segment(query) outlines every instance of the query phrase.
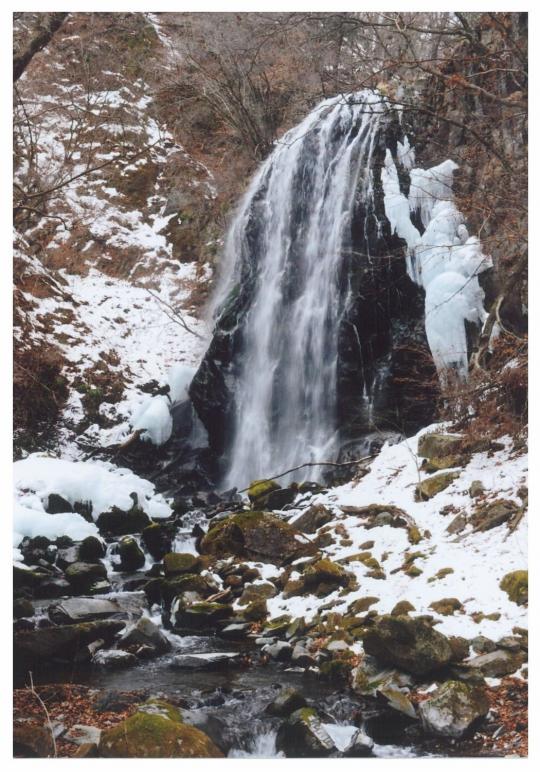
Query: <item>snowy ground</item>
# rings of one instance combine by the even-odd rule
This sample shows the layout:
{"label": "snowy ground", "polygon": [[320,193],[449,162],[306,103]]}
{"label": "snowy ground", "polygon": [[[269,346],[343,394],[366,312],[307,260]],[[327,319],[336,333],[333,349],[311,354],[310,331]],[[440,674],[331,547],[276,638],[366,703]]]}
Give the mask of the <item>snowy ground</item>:
{"label": "snowy ground", "polygon": [[[356,575],[360,588],[342,597],[338,591],[320,600],[313,595],[285,599],[281,593],[267,602],[272,617],[286,614],[313,618],[320,606],[330,604],[334,612],[345,612],[348,605],[357,598],[372,596],[380,599],[370,607],[380,613],[389,613],[398,601],[407,600],[415,606],[416,614],[429,613],[441,621],[437,627],[442,633],[470,637],[481,634],[495,640],[511,632],[515,625],[527,627],[527,609],[513,604],[499,587],[500,579],[510,571],[527,568],[527,525],[525,517],[513,534],[503,525],[483,533],[472,533],[470,528],[459,536],[447,534],[446,529],[456,513],[443,516],[440,509],[452,504],[460,511],[471,512],[476,503],[467,492],[472,481],[480,479],[486,490],[486,501],[503,498],[521,503],[516,491],[527,482],[527,454],[513,454],[510,439],[506,443],[507,448],[488,457],[487,453],[475,454],[456,480],[449,487],[426,502],[415,502],[414,496],[415,485],[427,475],[419,471],[421,460],[416,455],[418,436],[435,428],[429,426],[413,438],[392,446],[386,445],[371,467],[371,471],[359,482],[331,489],[326,494],[314,496],[311,503],[320,503],[332,508],[336,517],[330,526],[343,525],[353,543],[349,546],[332,545],[323,551],[334,560],[361,552],[360,545],[368,541],[376,542],[369,551],[380,563],[386,574],[383,580],[367,577],[368,569],[362,562],[352,562],[345,567]],[[408,542],[406,529],[385,526],[368,529],[359,524],[357,516],[343,513],[340,506],[364,506],[375,503],[397,505],[412,517],[425,537],[414,547]],[[457,598],[465,608],[451,616],[440,616],[428,607],[432,602],[451,597]],[[414,563],[422,572],[418,577],[409,577],[400,569],[407,553],[423,553]],[[500,613],[500,619],[475,622],[470,615],[475,612]],[[441,568],[452,568],[454,572],[441,579],[429,581]],[[275,566],[266,566],[262,575],[276,576]]]}

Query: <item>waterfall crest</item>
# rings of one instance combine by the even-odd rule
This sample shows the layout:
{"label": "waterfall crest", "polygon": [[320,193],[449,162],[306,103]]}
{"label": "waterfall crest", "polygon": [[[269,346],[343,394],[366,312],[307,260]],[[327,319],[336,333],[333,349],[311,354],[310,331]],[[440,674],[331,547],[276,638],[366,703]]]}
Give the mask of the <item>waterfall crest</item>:
{"label": "waterfall crest", "polygon": [[336,385],[338,358],[338,330],[348,306],[350,291],[344,260],[353,248],[352,225],[357,203],[370,210],[373,193],[372,158],[380,124],[387,111],[384,98],[375,92],[369,91],[324,100],[300,124],[285,135],[253,179],[230,230],[225,249],[224,276],[218,297],[218,315],[227,313],[227,301],[241,282],[252,282],[251,302],[242,328],[241,355],[236,377],[232,443],[229,447],[228,485],[244,486],[252,480],[281,472],[302,462],[332,460],[337,444]]}

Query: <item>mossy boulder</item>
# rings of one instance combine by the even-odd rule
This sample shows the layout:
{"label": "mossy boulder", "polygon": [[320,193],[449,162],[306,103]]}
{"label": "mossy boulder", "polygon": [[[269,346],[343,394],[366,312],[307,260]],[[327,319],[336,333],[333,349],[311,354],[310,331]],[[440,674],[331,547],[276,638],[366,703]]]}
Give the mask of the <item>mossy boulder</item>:
{"label": "mossy boulder", "polygon": [[87,537],[80,543],[78,551],[78,556],[81,561],[90,563],[98,561],[104,557],[106,553],[106,548],[101,539],[91,535]]}
{"label": "mossy boulder", "polygon": [[171,613],[171,620],[173,625],[173,629],[201,631],[214,630],[218,628],[223,621],[230,619],[233,615],[233,609],[231,605],[214,602],[203,601],[187,604],[177,598],[172,606]]}
{"label": "mossy boulder", "polygon": [[500,582],[499,586],[508,596],[510,600],[518,605],[524,605],[528,603],[528,570],[518,570],[506,574]]}
{"label": "mossy boulder", "polygon": [[284,752],[287,757],[298,757],[302,758],[323,757],[329,756],[335,748],[334,743],[330,736],[323,726],[318,714],[313,708],[303,707],[296,711],[280,726],[276,739],[276,746],[278,750]]}
{"label": "mossy boulder", "polygon": [[416,610],[413,604],[406,600],[402,600],[397,603],[393,608],[390,615],[395,616],[408,615],[412,611]]}
{"label": "mossy boulder", "polygon": [[439,614],[446,616],[453,615],[455,612],[463,609],[463,604],[456,598],[445,598],[438,601],[435,601],[430,604],[429,608]]}
{"label": "mossy boulder", "polygon": [[425,701],[421,702],[418,709],[423,726],[426,731],[436,735],[458,739],[464,736],[474,723],[488,713],[489,703],[485,691],[482,687],[473,685],[459,681],[452,680],[444,683],[432,694]]}
{"label": "mossy boulder", "polygon": [[278,593],[276,588],[271,582],[260,582],[244,586],[244,589],[239,599],[238,603],[242,606],[274,597]]}
{"label": "mossy boulder", "polygon": [[459,477],[459,472],[453,471],[455,472],[444,472],[430,476],[416,485],[415,496],[416,501],[426,501],[432,498],[436,495],[444,490],[451,485],[453,481]]}
{"label": "mossy boulder", "polygon": [[143,528],[141,536],[142,540],[146,548],[155,561],[159,561],[163,559],[165,555],[171,551],[172,545],[172,538],[169,529],[166,525],[159,523],[153,523]]}
{"label": "mossy boulder", "polygon": [[447,637],[433,629],[431,625],[425,620],[410,617],[405,615],[400,616],[384,615],[375,619],[373,625],[366,629],[363,636],[363,646],[366,653],[372,655],[382,663],[398,667],[417,675],[423,675],[439,669],[454,660],[454,653]]}
{"label": "mossy boulder", "polygon": [[424,472],[433,473],[447,469],[465,466],[468,462],[470,458],[468,455],[462,454],[453,454],[440,457],[432,457],[428,460],[424,460],[421,467]]}
{"label": "mossy boulder", "polygon": [[281,487],[275,480],[255,480],[257,481],[252,481],[247,492],[249,499],[253,507],[261,508],[265,508],[268,495],[274,491],[280,491]]}
{"label": "mossy boulder", "polygon": [[115,569],[126,572],[132,572],[143,568],[145,564],[145,557],[144,553],[138,544],[135,538],[131,536],[126,536],[121,538],[118,544],[118,554],[120,558],[120,563],[115,565]]}
{"label": "mossy boulder", "polygon": [[112,507],[110,511],[104,512],[99,515],[96,522],[100,533],[109,536],[114,536],[129,535],[135,533],[139,533],[151,522],[149,516],[141,509],[135,505],[129,510],[122,510],[117,507]]}
{"label": "mossy boulder", "polygon": [[170,577],[186,574],[196,574],[202,569],[202,562],[199,556],[189,553],[176,553],[170,552],[164,556],[163,560],[165,576]]}
{"label": "mossy boulder", "polygon": [[458,454],[461,451],[463,443],[463,437],[439,432],[431,432],[423,435],[418,442],[418,455],[424,458],[441,458],[450,455]]}
{"label": "mossy boulder", "polygon": [[231,556],[272,563],[280,565],[301,557],[316,554],[317,549],[309,540],[288,523],[266,512],[252,511],[236,514],[221,521],[211,528],[203,538],[200,545],[200,553],[217,556],[221,558]]}
{"label": "mossy boulder", "polygon": [[207,735],[199,729],[183,723],[181,714],[175,707],[161,700],[154,700],[143,704],[136,713],[120,723],[102,732],[99,745],[100,757],[113,758],[222,758],[223,754]]}
{"label": "mossy boulder", "polygon": [[78,593],[83,594],[90,592],[97,581],[107,578],[107,572],[103,563],[88,563],[80,561],[72,564],[67,567],[65,573],[66,578],[73,590]]}

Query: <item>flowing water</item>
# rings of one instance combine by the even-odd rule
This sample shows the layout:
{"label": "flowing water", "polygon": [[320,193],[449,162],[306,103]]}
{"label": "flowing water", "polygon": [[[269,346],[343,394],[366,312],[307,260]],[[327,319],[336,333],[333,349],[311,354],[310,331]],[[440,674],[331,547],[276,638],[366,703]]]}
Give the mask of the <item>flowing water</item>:
{"label": "flowing water", "polygon": [[254,281],[253,296],[245,322],[240,371],[235,387],[235,421],[227,483],[239,486],[304,462],[330,460],[337,448],[336,384],[338,360],[338,331],[351,297],[344,257],[351,254],[353,219],[360,203],[366,228],[367,212],[374,217],[372,163],[379,128],[387,113],[383,97],[371,91],[328,99],[317,106],[300,124],[285,135],[254,178],[232,226],[227,241],[222,284],[217,302],[223,307],[239,282]]}

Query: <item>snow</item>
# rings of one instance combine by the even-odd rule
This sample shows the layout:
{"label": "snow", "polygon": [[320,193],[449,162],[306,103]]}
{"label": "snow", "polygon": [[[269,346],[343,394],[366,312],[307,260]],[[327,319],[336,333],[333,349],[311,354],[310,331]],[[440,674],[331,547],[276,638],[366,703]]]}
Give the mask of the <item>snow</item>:
{"label": "snow", "polygon": [[185,364],[175,364],[169,371],[167,375],[167,381],[170,388],[169,396],[172,403],[183,401],[188,397],[188,388],[196,372],[196,367],[189,366]]}
{"label": "snow", "polygon": [[132,426],[134,430],[144,430],[140,437],[143,441],[149,441],[158,446],[163,444],[170,438],[172,431],[173,423],[169,408],[170,401],[164,396],[156,396],[147,399],[137,410],[131,420]]}
{"label": "snow", "polygon": [[[426,290],[425,309],[425,322],[427,338],[441,381],[445,382],[448,370],[453,369],[461,379],[467,378],[468,366],[465,320],[481,326],[487,317],[484,307],[484,295],[477,276],[492,265],[491,259],[483,253],[479,239],[469,236],[462,213],[454,205],[452,189],[453,173],[458,167],[451,159],[427,170],[411,167],[411,150],[406,137],[403,145],[399,142],[397,158],[404,168],[410,168],[410,189],[408,198],[401,192],[397,170],[391,151],[387,148],[384,168],[381,176],[384,193],[385,211],[392,230],[407,243],[407,269],[410,277]],[[411,213],[419,213],[425,231],[421,235],[411,220]]]}
{"label": "snow", "polygon": [[52,515],[45,511],[49,495],[53,493],[60,495],[72,505],[78,502],[91,502],[93,519],[115,506],[123,510],[129,510],[134,502],[130,494],[135,493],[140,507],[153,519],[166,518],[171,514],[171,509],[161,494],[157,494],[153,484],[139,477],[129,470],[116,467],[107,462],[76,462],[53,458],[36,453],[14,463],[15,512],[14,519],[14,547],[18,546],[23,537],[42,535],[52,539],[65,534],[77,541],[97,532],[96,525],[87,522],[78,514],[69,512]]}
{"label": "snow", "polygon": [[[485,532],[472,533],[470,528],[458,536],[448,534],[446,529],[455,515],[440,514],[444,506],[453,505],[458,511],[471,512],[476,504],[467,491],[474,480],[480,480],[484,486],[488,501],[503,497],[521,504],[517,491],[527,480],[527,455],[512,452],[512,442],[506,437],[505,448],[489,457],[487,453],[475,453],[457,479],[445,490],[425,502],[414,501],[415,485],[427,476],[420,469],[421,459],[416,455],[418,438],[424,433],[442,427],[435,425],[422,430],[414,437],[394,445],[386,444],[371,466],[370,472],[357,483],[350,483],[313,497],[311,503],[325,505],[335,513],[332,524],[345,526],[353,545],[341,546],[338,540],[323,551],[333,560],[340,560],[361,551],[359,546],[368,540],[376,542],[370,553],[380,562],[387,578],[382,580],[367,576],[369,569],[360,562],[349,563],[346,568],[354,573],[360,588],[341,597],[339,590],[322,599],[312,595],[284,598],[282,592],[266,602],[272,618],[287,613],[294,617],[304,616],[308,621],[316,616],[320,606],[330,604],[333,611],[344,613],[350,603],[359,598],[373,596],[380,599],[370,608],[388,614],[399,600],[409,600],[415,607],[414,615],[431,614],[438,620],[437,629],[447,635],[460,635],[471,638],[481,634],[495,640],[510,633],[515,625],[527,627],[527,608],[515,605],[498,586],[502,578],[507,572],[527,568],[527,525],[525,516],[513,534],[503,525]],[[406,529],[383,526],[366,529],[356,515],[343,513],[341,506],[366,506],[374,503],[399,506],[414,520],[424,537],[415,547],[408,542]],[[463,612],[448,616],[439,615],[428,607],[432,602],[454,596],[464,605]],[[423,571],[419,577],[409,577],[401,569],[407,553],[422,553],[414,564]],[[499,613],[500,619],[475,622],[471,615],[476,612]],[[429,581],[441,568],[451,567],[454,572],[434,581]],[[265,575],[271,576],[270,566]]]}

